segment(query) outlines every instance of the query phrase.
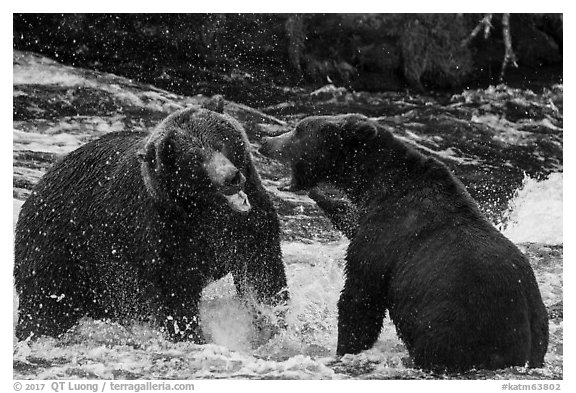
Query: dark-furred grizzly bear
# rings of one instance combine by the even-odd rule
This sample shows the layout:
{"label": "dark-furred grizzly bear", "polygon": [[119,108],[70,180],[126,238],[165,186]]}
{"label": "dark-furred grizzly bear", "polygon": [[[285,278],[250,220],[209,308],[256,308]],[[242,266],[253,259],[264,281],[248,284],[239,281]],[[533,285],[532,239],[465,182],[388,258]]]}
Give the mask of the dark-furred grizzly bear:
{"label": "dark-furred grizzly bear", "polygon": [[542,367],[548,343],[548,317],[533,271],[525,256],[484,217],[464,187],[443,164],[408,147],[381,126],[362,115],[347,115],[310,117],[301,121],[293,131],[263,141],[262,153],[290,163],[292,170],[291,189],[310,189],[323,180],[343,190],[356,207],[358,218],[356,224],[341,219],[341,203],[331,209],[329,199],[315,195],[327,212],[351,239],[346,258],[345,283],[339,302],[337,355],[356,353],[372,347],[377,339],[387,310],[417,367],[434,371],[462,371],[474,368],[496,369],[512,365]]}
{"label": "dark-furred grizzly bear", "polygon": [[117,132],[108,134],[73,151],[49,170],[36,186],[20,212],[15,238],[15,284],[19,298],[19,319],[16,330],[17,339],[43,335],[59,336],[83,316],[127,323],[134,320],[146,320],[159,326],[174,340],[203,341],[198,319],[198,305],[203,287],[231,272],[238,293],[266,304],[277,305],[287,300],[286,277],[281,255],[278,217],[254,167],[246,135],[240,124],[230,116],[202,108],[181,110],[167,117],[151,132]]}

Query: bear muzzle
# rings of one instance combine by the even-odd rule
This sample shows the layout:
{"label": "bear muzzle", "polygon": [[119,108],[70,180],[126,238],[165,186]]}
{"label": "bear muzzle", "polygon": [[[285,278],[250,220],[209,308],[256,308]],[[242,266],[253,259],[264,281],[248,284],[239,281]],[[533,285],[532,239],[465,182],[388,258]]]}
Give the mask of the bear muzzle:
{"label": "bear muzzle", "polygon": [[290,144],[293,132],[292,131],[273,137],[263,137],[262,139],[260,151],[263,155],[277,160],[286,164],[289,164],[291,159],[290,154],[288,154],[287,149]]}
{"label": "bear muzzle", "polygon": [[212,183],[225,198],[230,208],[237,212],[247,212],[252,208],[247,196],[243,190],[244,185],[246,181],[245,177],[237,167],[223,154],[219,152],[215,152],[204,166],[205,169]]}
{"label": "bear muzzle", "polygon": [[230,208],[238,212],[248,212],[251,208],[251,206],[247,196],[243,190],[244,185],[246,180],[244,175],[240,171],[236,169],[236,173],[231,175],[224,180],[224,185],[220,187],[220,191],[226,199]]}

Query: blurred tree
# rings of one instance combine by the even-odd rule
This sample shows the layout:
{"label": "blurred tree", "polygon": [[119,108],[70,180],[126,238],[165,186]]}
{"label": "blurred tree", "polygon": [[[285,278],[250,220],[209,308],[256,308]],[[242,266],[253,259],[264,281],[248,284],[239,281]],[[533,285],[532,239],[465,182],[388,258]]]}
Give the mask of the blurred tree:
{"label": "blurred tree", "polygon": [[409,84],[421,91],[424,90],[422,83],[423,78],[429,81],[435,81],[437,87],[453,87],[463,82],[473,70],[473,63],[471,53],[468,48],[460,46],[461,41],[467,34],[467,28],[464,18],[459,14],[420,14],[405,16],[406,20],[400,35],[400,42],[402,53],[404,74]]}
{"label": "blurred tree", "polygon": [[[505,48],[504,57],[501,68],[500,76],[499,78],[501,82],[503,81],[505,70],[508,64],[511,63],[514,67],[518,67],[516,56],[512,48],[512,41],[510,29],[510,13],[504,13],[501,20],[502,26],[502,35]],[[493,17],[493,14],[486,14],[479,22],[477,26],[473,29],[471,33],[462,43],[463,47],[467,46],[476,36],[480,30],[484,29],[484,39],[489,39],[490,31],[493,27],[491,22]]]}
{"label": "blurred tree", "polygon": [[301,62],[303,53],[305,48],[305,44],[306,36],[304,18],[301,14],[292,14],[287,20],[285,24],[286,33],[288,40],[288,59],[291,65],[298,73],[302,72]]}
{"label": "blurred tree", "polygon": [[222,39],[222,35],[226,28],[226,14],[209,14],[204,19],[200,32],[201,39],[208,52],[209,56],[212,61],[218,61],[221,57],[222,45],[221,47],[220,40]]}
{"label": "blurred tree", "polygon": [[[13,47],[19,49],[40,52],[67,64],[98,69],[123,75],[185,94],[212,93],[240,94],[264,83],[284,85],[333,83],[360,90],[387,90],[411,87],[421,90],[454,88],[486,74],[494,84],[515,61],[522,67],[539,67],[550,64],[562,65],[562,14],[507,14],[503,16],[475,14],[14,14]],[[485,39],[477,39],[483,31]],[[500,70],[492,76],[492,68]]]}

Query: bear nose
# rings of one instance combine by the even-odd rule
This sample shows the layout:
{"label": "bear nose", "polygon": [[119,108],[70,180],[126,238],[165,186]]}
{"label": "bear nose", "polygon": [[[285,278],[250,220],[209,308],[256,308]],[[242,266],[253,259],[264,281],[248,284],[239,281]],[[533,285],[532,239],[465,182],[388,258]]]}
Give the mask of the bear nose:
{"label": "bear nose", "polygon": [[240,187],[245,183],[245,178],[243,174],[238,170],[236,169],[235,173],[230,177],[226,178],[224,184],[225,186]]}

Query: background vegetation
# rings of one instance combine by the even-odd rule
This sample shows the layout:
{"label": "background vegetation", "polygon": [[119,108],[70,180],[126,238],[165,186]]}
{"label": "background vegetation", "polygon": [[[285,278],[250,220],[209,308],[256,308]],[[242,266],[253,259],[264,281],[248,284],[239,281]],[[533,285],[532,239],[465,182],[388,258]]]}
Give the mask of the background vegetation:
{"label": "background vegetation", "polygon": [[[505,51],[502,29],[502,16],[494,13],[488,35],[478,34],[471,39],[470,35],[484,15],[480,14],[113,14],[14,14],[14,48],[42,53],[67,64],[112,72],[183,94],[207,94],[222,93],[229,97],[253,104],[266,100],[281,100],[273,86],[296,86],[323,85],[329,82],[356,90],[378,91],[411,88],[419,90],[446,90],[474,84],[497,83]],[[561,78],[563,20],[561,14],[511,14],[510,21],[512,45],[520,69],[506,70],[507,83],[518,80],[525,84],[538,84],[539,79]]]}

